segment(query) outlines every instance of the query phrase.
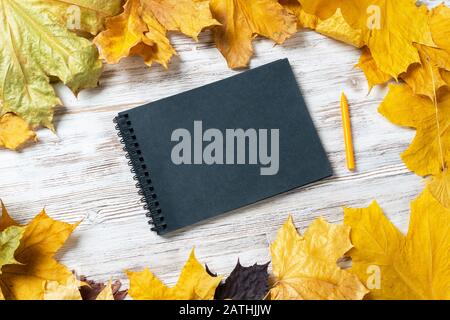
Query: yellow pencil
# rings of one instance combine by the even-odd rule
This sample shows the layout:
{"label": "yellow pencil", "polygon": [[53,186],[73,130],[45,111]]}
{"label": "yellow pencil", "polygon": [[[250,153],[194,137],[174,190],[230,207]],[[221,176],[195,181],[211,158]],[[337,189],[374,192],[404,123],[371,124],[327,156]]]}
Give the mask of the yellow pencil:
{"label": "yellow pencil", "polygon": [[353,171],[355,170],[355,166],[354,149],[353,145],[352,132],[350,116],[348,101],[344,93],[342,93],[341,98],[341,109],[342,117],[344,132],[344,136],[346,152],[347,166],[348,170]]}

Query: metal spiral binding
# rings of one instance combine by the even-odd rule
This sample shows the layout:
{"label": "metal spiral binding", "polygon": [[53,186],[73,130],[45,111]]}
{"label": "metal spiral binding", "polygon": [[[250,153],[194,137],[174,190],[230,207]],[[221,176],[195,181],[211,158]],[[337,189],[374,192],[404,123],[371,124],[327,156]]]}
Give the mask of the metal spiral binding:
{"label": "metal spiral binding", "polygon": [[126,158],[130,160],[128,163],[134,176],[133,178],[136,182],[136,188],[139,189],[138,194],[142,196],[141,201],[144,205],[144,209],[149,212],[145,215],[150,219],[149,224],[153,225],[152,231],[155,231],[159,234],[167,228],[167,225],[164,221],[164,217],[158,201],[157,196],[154,190],[148,169],[146,165],[136,137],[130,120],[128,114],[122,114],[117,117],[114,120],[120,141],[124,145],[123,149],[126,153]]}

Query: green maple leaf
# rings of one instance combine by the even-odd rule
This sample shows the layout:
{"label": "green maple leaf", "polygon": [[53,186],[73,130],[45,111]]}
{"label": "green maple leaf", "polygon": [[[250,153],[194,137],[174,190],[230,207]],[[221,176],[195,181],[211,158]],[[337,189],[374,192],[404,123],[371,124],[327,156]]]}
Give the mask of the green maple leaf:
{"label": "green maple leaf", "polygon": [[2,273],[1,269],[4,265],[15,264],[19,263],[14,259],[14,254],[16,250],[20,245],[20,241],[24,232],[24,228],[15,226],[11,226],[0,233],[0,274]]}
{"label": "green maple leaf", "polygon": [[116,13],[120,5],[120,0],[107,1],[103,0],[0,0],[0,115],[10,112],[17,114],[33,126],[42,125],[52,129],[54,107],[61,104],[50,82],[55,79],[61,80],[76,93],[85,88],[95,87],[101,74],[102,64],[98,57],[98,51],[91,42],[66,29],[65,21],[71,13],[79,16],[79,30],[95,33],[99,31],[105,17]]}

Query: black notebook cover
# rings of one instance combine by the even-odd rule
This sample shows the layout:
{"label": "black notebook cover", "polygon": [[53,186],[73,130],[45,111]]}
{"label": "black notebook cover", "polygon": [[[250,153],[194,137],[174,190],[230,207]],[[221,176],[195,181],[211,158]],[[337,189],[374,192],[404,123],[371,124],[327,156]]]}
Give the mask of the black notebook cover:
{"label": "black notebook cover", "polygon": [[277,61],[212,84],[120,113],[115,120],[134,174],[154,231],[163,234],[250,204],[330,176],[333,172],[306,107],[288,60]]}

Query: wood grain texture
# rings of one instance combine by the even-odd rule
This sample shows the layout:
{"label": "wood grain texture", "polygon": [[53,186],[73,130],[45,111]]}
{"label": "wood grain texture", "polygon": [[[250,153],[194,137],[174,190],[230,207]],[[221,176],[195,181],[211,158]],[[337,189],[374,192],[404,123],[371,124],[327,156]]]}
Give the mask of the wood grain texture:
{"label": "wood grain texture", "polygon": [[[307,102],[312,116],[335,170],[334,177],[216,218],[181,231],[167,238],[159,237],[150,231],[112,121],[117,112],[225,78],[237,73],[227,68],[226,62],[214,46],[209,32],[202,33],[198,44],[185,37],[173,35],[172,39],[179,56],[174,58],[168,71],[158,66],[148,69],[139,58],[127,59],[118,65],[106,66],[99,88],[81,92],[77,99],[64,86],[56,86],[65,106],[58,110],[56,118],[57,135],[45,129],[39,132],[40,143],[19,153],[0,151],[0,196],[7,205],[13,217],[22,222],[27,222],[45,206],[51,217],[70,222],[84,219],[81,225],[58,255],[59,259],[73,269],[96,280],[108,280],[111,276],[127,283],[123,269],[141,269],[148,266],[167,284],[174,284],[191,248],[195,246],[198,258],[220,274],[229,274],[239,258],[243,264],[263,263],[269,260],[269,244],[288,215],[292,213],[301,231],[316,217],[322,216],[332,222],[341,222],[343,218],[342,206],[363,207],[376,199],[397,226],[406,231],[409,218],[409,202],[419,194],[423,187],[423,180],[408,171],[399,156],[407,147],[416,132],[393,126],[376,111],[385,93],[385,88],[376,88],[369,95],[367,84],[362,72],[354,67],[358,60],[360,51],[310,31],[300,32],[281,46],[274,46],[272,42],[258,39],[255,43],[256,54],[250,66],[255,67],[283,57],[289,58]],[[342,90],[348,95],[351,110],[357,166],[355,174],[346,170],[339,101]]]}

